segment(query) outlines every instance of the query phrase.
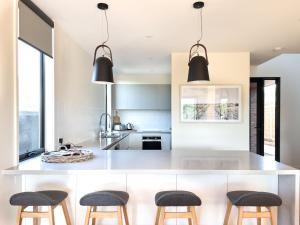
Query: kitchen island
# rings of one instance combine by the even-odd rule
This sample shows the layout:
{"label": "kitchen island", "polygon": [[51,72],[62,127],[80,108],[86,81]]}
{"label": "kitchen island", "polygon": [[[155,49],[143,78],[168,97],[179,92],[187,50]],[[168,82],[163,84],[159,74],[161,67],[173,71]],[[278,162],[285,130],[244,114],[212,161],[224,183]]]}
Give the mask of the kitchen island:
{"label": "kitchen island", "polygon": [[[130,195],[128,206],[130,225],[153,225],[155,217],[156,207],[154,203],[154,196],[158,191],[169,190],[186,190],[194,192],[202,199],[203,204],[198,209],[200,225],[221,225],[225,214],[226,204],[226,192],[233,190],[253,190],[277,193],[282,197],[283,203],[278,212],[278,225],[299,225],[299,179],[298,170],[255,154],[243,151],[189,151],[185,150],[161,151],[134,151],[130,150],[114,151],[103,151],[96,148],[90,148],[94,153],[94,159],[85,162],[68,164],[51,164],[41,162],[39,157],[28,160],[15,167],[1,171],[8,176],[22,176],[23,191],[29,191],[45,189],[55,189],[66,190],[69,194],[68,205],[71,212],[73,223],[77,225],[83,224],[84,220],[85,208],[79,205],[79,200],[84,194],[98,190],[110,189],[127,191]],[[170,220],[166,224],[187,224],[184,220],[174,220]],[[236,210],[233,210],[230,224],[236,224]],[[256,224],[255,220],[245,220],[244,225]],[[104,224],[116,224],[115,220],[107,220]],[[61,217],[58,217],[57,224],[64,224]],[[261,224],[269,224],[265,221]]]}

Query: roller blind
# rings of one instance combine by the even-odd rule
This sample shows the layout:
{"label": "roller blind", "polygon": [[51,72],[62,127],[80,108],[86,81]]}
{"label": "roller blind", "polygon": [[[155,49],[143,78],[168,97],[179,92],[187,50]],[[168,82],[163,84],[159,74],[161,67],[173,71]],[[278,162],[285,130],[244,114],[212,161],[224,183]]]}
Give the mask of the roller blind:
{"label": "roller blind", "polygon": [[48,56],[53,57],[53,48],[52,35],[54,23],[45,13],[30,0],[19,0],[19,39],[20,39],[27,43],[43,52]]}

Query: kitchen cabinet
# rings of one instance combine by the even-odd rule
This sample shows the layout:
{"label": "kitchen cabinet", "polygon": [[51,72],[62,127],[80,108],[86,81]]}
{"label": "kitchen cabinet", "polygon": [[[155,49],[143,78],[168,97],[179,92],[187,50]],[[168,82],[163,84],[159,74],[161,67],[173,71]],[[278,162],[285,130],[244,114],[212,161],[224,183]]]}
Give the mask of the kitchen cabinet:
{"label": "kitchen cabinet", "polygon": [[142,150],[142,133],[136,133],[134,132],[129,135],[129,149],[132,150]]}
{"label": "kitchen cabinet", "polygon": [[129,148],[129,137],[130,135],[122,139],[119,143],[119,149],[122,150],[128,150]]}
{"label": "kitchen cabinet", "polygon": [[163,84],[117,84],[112,87],[112,109],[124,110],[128,109],[139,110],[171,110],[171,85]]}
{"label": "kitchen cabinet", "polygon": [[162,137],[162,150],[171,150],[171,133],[165,133],[161,135]]}

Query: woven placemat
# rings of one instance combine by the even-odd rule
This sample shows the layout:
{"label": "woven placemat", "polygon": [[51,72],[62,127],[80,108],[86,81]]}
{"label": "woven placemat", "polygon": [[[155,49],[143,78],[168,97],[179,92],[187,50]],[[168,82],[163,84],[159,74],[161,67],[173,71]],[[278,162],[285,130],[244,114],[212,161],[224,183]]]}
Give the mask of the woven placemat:
{"label": "woven placemat", "polygon": [[46,152],[41,155],[41,159],[43,162],[52,163],[72,163],[85,161],[89,160],[93,158],[93,154],[92,151],[86,150],[71,149],[69,150],[59,150],[50,152]]}

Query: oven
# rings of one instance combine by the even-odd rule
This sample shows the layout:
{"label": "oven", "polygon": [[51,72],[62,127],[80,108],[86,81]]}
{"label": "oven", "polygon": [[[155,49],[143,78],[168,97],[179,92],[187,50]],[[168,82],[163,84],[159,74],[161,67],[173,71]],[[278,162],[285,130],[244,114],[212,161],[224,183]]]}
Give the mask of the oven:
{"label": "oven", "polygon": [[142,149],[145,150],[162,150],[162,143],[161,136],[142,136]]}

